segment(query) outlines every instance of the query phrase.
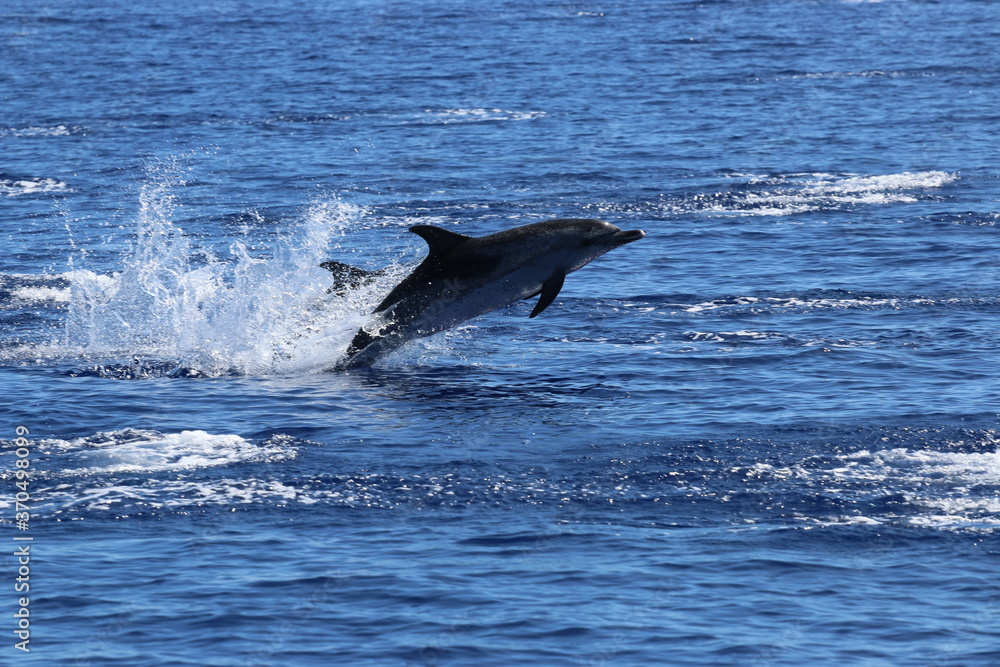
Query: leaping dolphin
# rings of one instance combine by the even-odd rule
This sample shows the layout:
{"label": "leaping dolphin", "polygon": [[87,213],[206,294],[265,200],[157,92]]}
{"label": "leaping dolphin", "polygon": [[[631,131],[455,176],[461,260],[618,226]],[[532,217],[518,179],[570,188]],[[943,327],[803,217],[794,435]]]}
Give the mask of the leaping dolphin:
{"label": "leaping dolphin", "polygon": [[[464,235],[431,225],[415,225],[409,230],[425,239],[430,253],[417,268],[391,291],[373,312],[374,317],[359,330],[334,371],[366,366],[410,340],[447,330],[465,321],[536,295],[540,297],[529,317],[534,318],[551,305],[562,287],[566,275],[581,268],[606,252],[644,237],[643,230],[623,231],[611,223],[592,219],[556,219],[517,227],[478,238]],[[322,264],[350,289],[368,282],[382,272],[368,272],[336,262]],[[343,291],[343,284],[329,291]]]}

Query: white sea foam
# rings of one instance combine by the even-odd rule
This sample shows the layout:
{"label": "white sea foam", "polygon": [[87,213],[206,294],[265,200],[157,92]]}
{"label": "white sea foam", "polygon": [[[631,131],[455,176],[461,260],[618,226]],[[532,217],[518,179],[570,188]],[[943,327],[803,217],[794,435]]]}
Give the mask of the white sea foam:
{"label": "white sea foam", "polygon": [[687,331],[683,333],[693,341],[698,342],[702,341],[719,342],[745,340],[760,340],[784,337],[780,334],[740,330],[735,332],[703,332]]}
{"label": "white sea foam", "polygon": [[880,205],[918,201],[921,193],[942,187],[959,179],[957,174],[940,171],[923,172],[865,176],[852,174],[834,175],[825,173],[793,174],[781,177],[751,176],[748,185],[764,185],[761,190],[738,193],[720,201],[710,198],[699,209],[709,214],[756,216],[778,216],[859,205]]}
{"label": "white sea foam", "polygon": [[480,122],[515,121],[531,120],[544,117],[546,113],[542,111],[520,111],[491,108],[477,108],[463,109],[445,109],[441,110],[425,109],[423,120],[432,119],[441,124],[471,123]]}
{"label": "white sea foam", "polygon": [[823,210],[836,210],[859,206],[911,203],[927,197],[933,192],[959,179],[959,174],[941,171],[927,171],[880,175],[832,174],[823,172],[774,175],[746,173],[730,173],[728,179],[743,182],[741,186],[728,191],[702,193],[682,199],[662,195],[656,200],[634,203],[595,203],[584,207],[598,214],[653,211],[672,214],[701,213],[713,216],[784,216]]}
{"label": "white sea foam", "polygon": [[77,508],[93,511],[119,511],[125,513],[159,510],[186,511],[193,507],[215,506],[232,507],[257,503],[272,505],[291,504],[312,505],[321,502],[351,506],[392,506],[374,491],[353,483],[340,489],[314,489],[308,485],[298,486],[273,480],[253,478],[194,479],[180,471],[175,478],[145,480],[141,485],[116,482],[104,484],[90,482],[86,489],[64,484],[45,489],[45,510],[52,510],[55,515]]}
{"label": "white sea foam", "polygon": [[296,451],[283,442],[273,440],[258,445],[234,434],[212,434],[202,430],[187,430],[176,433],[162,433],[150,430],[127,429],[116,431],[98,433],[92,436],[67,440],[52,439],[40,441],[39,446],[59,460],[58,476],[88,476],[128,472],[155,472],[197,469],[227,465],[250,461],[279,460],[294,457]]}
{"label": "white sea foam", "polygon": [[[35,510],[58,515],[72,508],[95,510],[123,509],[128,512],[168,507],[175,508],[211,504],[228,505],[253,502],[257,499],[283,499],[308,504],[316,500],[281,482],[244,478],[203,479],[204,469],[255,464],[285,463],[297,455],[294,438],[278,434],[262,442],[254,442],[234,434],[213,434],[199,429],[169,433],[139,429],[122,429],[74,439],[42,439],[31,444],[36,459],[34,487],[40,500]],[[0,498],[0,508],[9,506]]]}
{"label": "white sea foam", "polygon": [[771,341],[782,345],[804,347],[845,348],[870,347],[878,344],[874,341],[839,339],[830,339],[818,337],[802,337],[780,332],[762,332],[742,330],[731,332],[684,331],[683,335],[692,342],[699,343],[723,343],[733,346],[748,343],[755,343],[761,341]]}
{"label": "white sea foam", "polygon": [[18,128],[4,128],[0,129],[0,137],[5,135],[19,137],[54,136],[69,136],[72,132],[66,125],[56,125],[54,126],[33,126]]}
{"label": "white sea foam", "polygon": [[836,475],[854,478],[882,479],[891,471],[894,477],[901,477],[908,483],[944,482],[965,487],[977,485],[1000,485],[1000,450],[986,453],[971,453],[895,448],[888,450],[880,450],[872,452],[865,450],[843,457],[846,466],[834,471]]}
{"label": "white sea foam", "polygon": [[67,185],[63,182],[50,178],[38,178],[34,179],[22,179],[18,180],[4,179],[0,179],[0,194],[9,197],[28,194],[34,194],[56,192],[67,192]]}
{"label": "white sea foam", "polygon": [[[940,449],[895,448],[878,450],[865,450],[835,457],[837,465],[814,470],[807,463],[795,467],[797,476],[822,482],[828,493],[856,493],[859,488],[870,488],[880,495],[899,493],[916,512],[905,516],[904,521],[913,526],[954,529],[991,529],[1000,524],[1000,501],[992,490],[1000,486],[1000,448],[989,451],[953,451],[966,443],[943,442]],[[1000,444],[1000,440],[995,433],[987,433],[980,447],[992,448]],[[878,517],[878,521],[896,520],[896,517]]]}
{"label": "white sea foam", "polygon": [[30,286],[15,287],[11,293],[14,298],[22,301],[31,302],[54,303],[68,303],[70,299],[70,288]]}
{"label": "white sea foam", "polygon": [[670,304],[685,312],[697,314],[719,310],[749,308],[755,312],[806,310],[849,309],[855,308],[874,309],[890,308],[895,309],[934,304],[932,300],[921,298],[882,298],[868,297],[846,298],[826,298],[810,299],[796,298],[740,296],[728,299],[720,299],[694,304]]}
{"label": "white sea foam", "polygon": [[822,178],[828,175],[817,175],[808,187],[808,191],[823,193],[835,193],[900,192],[905,190],[938,188],[953,182],[959,177],[955,174],[941,171],[929,171],[925,172],[869,176],[832,177]]}
{"label": "white sea foam", "polygon": [[10,279],[29,281],[41,283],[46,282],[62,282],[67,280],[67,274],[33,274],[11,273],[0,273],[0,282]]}

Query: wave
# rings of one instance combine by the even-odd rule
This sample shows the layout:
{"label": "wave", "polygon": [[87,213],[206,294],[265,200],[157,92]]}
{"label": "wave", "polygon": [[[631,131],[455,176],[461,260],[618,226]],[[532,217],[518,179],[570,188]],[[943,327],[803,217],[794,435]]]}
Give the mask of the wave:
{"label": "wave", "polygon": [[797,312],[806,312],[816,310],[840,310],[855,309],[872,310],[934,307],[944,305],[976,304],[983,300],[972,298],[932,298],[913,295],[907,296],[867,295],[838,290],[830,290],[822,292],[788,296],[760,296],[738,295],[691,303],[676,302],[672,297],[640,297],[635,301],[625,304],[625,308],[642,312],[650,312],[668,309],[691,314],[718,314],[722,315]]}
{"label": "wave", "polygon": [[64,275],[56,275],[0,274],[0,310],[8,310],[29,307],[42,307],[61,306],[69,303],[70,296],[69,282]]}
{"label": "wave", "polygon": [[731,184],[725,190],[696,194],[683,197],[663,195],[654,200],[644,202],[591,204],[583,208],[600,213],[652,213],[673,215],[696,213],[711,216],[785,216],[818,211],[851,209],[855,207],[917,202],[932,195],[931,191],[940,189],[958,180],[959,174],[941,171],[927,171],[879,175],[835,174],[819,172],[780,175],[729,173],[724,176]]}
{"label": "wave", "polygon": [[36,126],[20,127],[0,128],[0,137],[4,136],[21,137],[45,137],[68,136],[75,134],[80,134],[84,132],[83,128],[75,127],[69,127],[61,124],[52,126]]}
{"label": "wave", "polygon": [[918,202],[922,192],[940,188],[958,179],[957,174],[940,171],[865,176],[850,174],[835,175],[823,173],[797,174],[775,177],[751,174],[746,182],[750,191],[707,197],[701,203],[700,212],[716,215],[780,216],[824,210],[836,210],[864,205],[880,205]]}
{"label": "wave", "polygon": [[819,337],[803,338],[780,332],[763,332],[742,330],[730,332],[715,332],[685,331],[682,335],[692,342],[724,343],[730,346],[739,346],[761,342],[776,342],[788,346],[845,348],[868,347],[877,345],[874,341],[862,341],[843,339],[830,339]]}
{"label": "wave", "polygon": [[425,109],[422,116],[415,117],[414,121],[421,124],[427,123],[445,125],[451,124],[532,120],[546,117],[546,113],[542,111],[520,111],[491,108],[458,108],[456,109]]}
{"label": "wave", "polygon": [[16,287],[11,290],[11,297],[16,300],[25,302],[29,304],[68,304],[70,299],[70,291],[68,287],[64,288],[54,287],[34,287],[27,286],[23,287]]}
{"label": "wave", "polygon": [[[547,117],[547,112],[536,110],[523,110],[492,108],[427,108],[418,111],[379,112],[367,111],[345,111],[320,113],[288,112],[256,119],[230,118],[213,115],[206,118],[198,118],[188,122],[206,126],[281,125],[285,124],[308,125],[336,122],[348,122],[375,118],[383,121],[405,125],[445,125],[479,123],[519,122]],[[39,135],[17,134],[13,136],[42,136],[44,128],[38,128]],[[1,137],[5,130],[0,130]],[[13,133],[14,129],[5,131]]]}
{"label": "wave", "polygon": [[[880,69],[833,71],[819,72],[791,71],[781,72],[773,80],[796,79],[829,79],[852,78],[925,78],[967,76],[995,75],[997,68],[993,67],[975,67],[937,65],[923,67],[896,69]],[[866,0],[870,2],[881,0]],[[862,0],[852,0],[856,2]]]}

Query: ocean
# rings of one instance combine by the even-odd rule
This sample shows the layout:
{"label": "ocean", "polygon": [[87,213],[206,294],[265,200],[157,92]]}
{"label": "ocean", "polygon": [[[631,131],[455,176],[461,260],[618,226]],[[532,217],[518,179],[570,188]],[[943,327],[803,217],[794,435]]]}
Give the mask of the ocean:
{"label": "ocean", "polygon": [[[4,624],[0,663],[51,666],[604,665],[986,667],[1000,664],[1000,249],[1000,55],[1000,3],[983,0],[636,0],[532,1],[218,0],[199,3],[7,0],[0,11],[0,360]],[[330,371],[373,308],[427,253],[410,226],[431,224],[474,237],[553,218],[598,218],[647,235],[570,275],[554,304],[534,319],[527,300],[406,346],[369,369]],[[386,270],[375,282],[338,295],[322,261]]]}

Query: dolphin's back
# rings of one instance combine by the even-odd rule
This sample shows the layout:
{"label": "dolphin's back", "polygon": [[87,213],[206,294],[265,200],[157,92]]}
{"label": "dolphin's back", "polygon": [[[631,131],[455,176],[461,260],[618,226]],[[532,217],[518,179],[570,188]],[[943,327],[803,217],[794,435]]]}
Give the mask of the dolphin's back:
{"label": "dolphin's back", "polygon": [[445,229],[428,225],[418,225],[410,229],[428,242],[428,255],[416,269],[391,291],[375,309],[375,313],[382,312],[407,298],[416,298],[422,294],[429,298],[441,296],[440,292],[449,290],[453,292],[465,291],[472,279],[486,280],[501,264],[500,254],[483,242],[490,237],[475,238],[455,233]]}

